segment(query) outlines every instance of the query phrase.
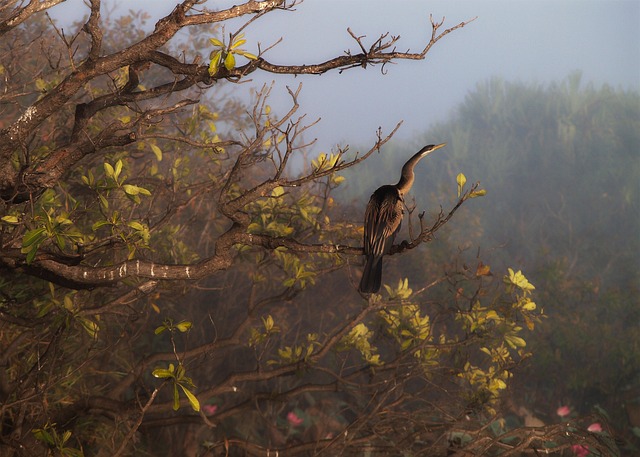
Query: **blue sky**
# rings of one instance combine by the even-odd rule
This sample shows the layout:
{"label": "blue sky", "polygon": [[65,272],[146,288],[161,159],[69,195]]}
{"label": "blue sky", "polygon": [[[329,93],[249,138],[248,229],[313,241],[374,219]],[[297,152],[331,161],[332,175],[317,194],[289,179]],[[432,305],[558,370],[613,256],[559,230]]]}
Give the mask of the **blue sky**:
{"label": "blue sky", "polygon": [[[237,94],[247,94],[249,89],[275,80],[272,103],[275,109],[286,109],[288,101],[285,85],[296,86],[302,82],[301,112],[307,113],[309,119],[323,119],[308,137],[318,137],[317,149],[326,151],[337,143],[359,145],[373,142],[378,125],[388,132],[399,120],[405,120],[398,137],[409,138],[425,130],[434,122],[445,120],[476,84],[497,76],[512,81],[543,83],[558,81],[577,69],[583,73],[583,82],[636,90],[640,89],[640,4],[637,0],[469,1],[304,0],[293,12],[273,12],[246,28],[246,50],[256,52],[258,40],[264,47],[282,37],[282,43],[265,55],[266,59],[279,64],[316,63],[341,54],[348,48],[357,53],[357,46],[346,31],[349,26],[356,35],[367,35],[363,42],[370,43],[384,32],[401,36],[397,49],[420,51],[431,33],[429,13],[436,19],[445,18],[445,27],[478,16],[469,26],[450,34],[437,43],[424,61],[404,61],[387,67],[384,76],[379,68],[353,69],[341,74],[296,77],[254,73],[251,85],[237,86]],[[103,8],[116,7],[124,13],[130,8],[147,10],[155,19],[170,12],[176,2],[167,0],[103,1]],[[77,15],[85,7],[80,0],[70,0],[52,10],[53,15],[64,22]],[[234,2],[210,2],[205,5],[213,9],[228,6]],[[236,22],[227,26],[227,33],[240,24]]]}

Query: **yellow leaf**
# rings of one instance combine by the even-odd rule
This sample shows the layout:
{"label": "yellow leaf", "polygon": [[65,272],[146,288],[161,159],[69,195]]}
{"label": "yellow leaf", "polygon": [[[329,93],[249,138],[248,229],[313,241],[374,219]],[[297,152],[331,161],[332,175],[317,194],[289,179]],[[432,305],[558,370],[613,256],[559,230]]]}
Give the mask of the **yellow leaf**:
{"label": "yellow leaf", "polygon": [[471,198],[480,197],[486,195],[487,191],[484,189],[479,189],[481,190],[474,191],[469,194],[470,199]]}
{"label": "yellow leaf", "polygon": [[457,193],[458,197],[460,197],[462,193],[463,188],[466,182],[466,178],[464,174],[463,173],[459,173],[456,178],[457,186]]}
{"label": "yellow leaf", "polygon": [[224,65],[226,69],[230,71],[234,68],[235,68],[235,58],[233,54],[234,53],[229,52],[226,57],[224,61]]}
{"label": "yellow leaf", "polygon": [[224,47],[224,46],[223,42],[216,38],[210,38],[209,41],[215,46],[220,47]]}

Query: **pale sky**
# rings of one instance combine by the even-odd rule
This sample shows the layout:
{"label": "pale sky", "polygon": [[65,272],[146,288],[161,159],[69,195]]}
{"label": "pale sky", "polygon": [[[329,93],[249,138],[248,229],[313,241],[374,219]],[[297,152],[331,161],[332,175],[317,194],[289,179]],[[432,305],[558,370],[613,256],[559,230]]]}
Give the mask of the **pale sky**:
{"label": "pale sky", "polygon": [[[263,57],[278,64],[316,63],[340,55],[347,49],[358,52],[358,48],[346,31],[349,26],[356,35],[366,35],[365,43],[370,43],[384,32],[401,36],[397,50],[421,51],[431,33],[429,13],[436,19],[446,18],[445,27],[478,16],[469,25],[448,35],[435,45],[424,61],[402,61],[386,67],[387,75],[381,74],[380,68],[352,69],[340,75],[336,72],[319,76],[292,77],[267,74],[252,74],[253,87],[276,80],[272,104],[275,109],[287,107],[286,85],[295,87],[302,81],[301,109],[310,119],[323,118],[308,137],[318,137],[317,150],[327,150],[337,143],[359,145],[373,142],[378,125],[388,132],[399,120],[405,120],[399,138],[409,138],[426,130],[432,123],[446,120],[452,111],[477,84],[496,76],[511,81],[545,83],[561,80],[575,70],[583,71],[583,84],[591,83],[636,90],[640,90],[640,1],[632,0],[462,1],[306,0],[292,12],[273,12],[246,28],[246,50],[256,53],[258,40],[264,47],[282,37],[283,42]],[[115,2],[124,13],[130,8],[147,10],[154,18],[169,13],[177,1],[163,0],[112,1],[102,0],[103,8],[111,8]],[[53,15],[64,21],[86,8],[80,0],[68,0],[65,4],[52,8]],[[211,9],[229,6],[235,2],[210,0],[207,4]],[[249,90],[248,85],[236,87],[238,95]],[[238,26],[237,22],[226,27],[228,33]]]}

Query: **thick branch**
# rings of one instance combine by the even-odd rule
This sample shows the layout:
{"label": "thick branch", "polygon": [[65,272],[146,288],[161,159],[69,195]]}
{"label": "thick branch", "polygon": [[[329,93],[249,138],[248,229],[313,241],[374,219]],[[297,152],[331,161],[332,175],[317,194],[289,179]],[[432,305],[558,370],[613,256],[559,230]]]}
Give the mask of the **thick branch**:
{"label": "thick branch", "polygon": [[[0,22],[0,36],[1,36],[31,17],[35,13],[42,11],[63,2],[64,0],[31,0],[27,6],[17,8],[10,13],[9,17],[1,21]],[[17,0],[13,0],[0,8],[0,15],[6,9],[8,9],[20,2]]]}

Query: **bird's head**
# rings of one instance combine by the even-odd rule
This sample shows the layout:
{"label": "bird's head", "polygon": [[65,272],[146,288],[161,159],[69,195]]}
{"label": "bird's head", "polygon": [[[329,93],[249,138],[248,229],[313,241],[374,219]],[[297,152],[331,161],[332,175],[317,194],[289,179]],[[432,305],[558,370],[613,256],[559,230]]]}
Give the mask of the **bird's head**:
{"label": "bird's head", "polygon": [[445,146],[446,146],[446,143],[442,143],[440,144],[432,145],[428,145],[423,148],[420,152],[420,158],[421,158],[432,152]]}

